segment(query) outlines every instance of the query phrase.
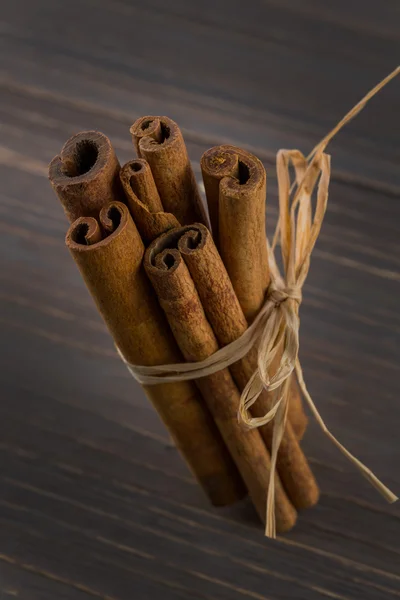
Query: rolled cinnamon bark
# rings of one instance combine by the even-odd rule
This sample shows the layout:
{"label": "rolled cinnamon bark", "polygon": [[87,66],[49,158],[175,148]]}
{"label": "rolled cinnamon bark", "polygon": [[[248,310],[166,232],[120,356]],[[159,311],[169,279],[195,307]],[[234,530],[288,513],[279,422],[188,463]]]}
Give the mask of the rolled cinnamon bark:
{"label": "rolled cinnamon bark", "polygon": [[96,217],[103,206],[113,201],[124,201],[124,196],[118,175],[120,169],[120,165],[110,141],[104,134],[96,131],[85,131],[72,136],[64,145],[59,155],[53,158],[49,166],[49,178],[52,186],[63,206],[67,216],[71,222],[82,216],[91,216]]}
{"label": "rolled cinnamon bark", "polygon": [[294,432],[298,440],[302,440],[308,425],[308,418],[304,410],[302,397],[295,372],[290,376],[290,386],[289,399],[288,416]]}
{"label": "rolled cinnamon bark", "polygon": [[[266,174],[261,161],[247,151],[228,145],[213,147],[204,153],[201,160],[201,166],[214,239],[219,251],[246,319],[250,323],[260,310],[270,281],[266,240],[265,220]],[[297,384],[292,375],[289,409],[289,418],[299,438],[303,437],[307,422]]]}
{"label": "rolled cinnamon bark", "polygon": [[144,158],[149,164],[165,211],[173,214],[181,225],[185,225],[195,222],[200,222],[207,225],[207,218],[197,186],[181,131],[176,123],[167,117],[146,116],[137,120],[130,129],[134,145],[139,158]]}
{"label": "rolled cinnamon bark", "polygon": [[[144,365],[153,365],[180,362],[182,358],[142,266],[144,245],[125,204],[114,202],[101,210],[98,221],[92,217],[80,218],[71,225],[66,237],[66,243],[118,347],[128,362]],[[189,466],[214,505],[228,505],[245,494],[243,483],[206,406],[192,382],[178,382],[145,387],[146,394],[155,407]]]}
{"label": "rolled cinnamon bark", "polygon": [[[232,342],[241,336],[247,328],[246,319],[209,231],[202,224],[186,228],[187,233],[181,239],[178,246],[191,275],[208,319],[219,342],[223,346]],[[301,449],[292,428],[291,424],[288,420],[278,454],[277,467],[280,478],[293,505],[299,509],[314,505],[319,499],[319,490],[306,458]],[[230,370],[240,391],[242,391],[257,367],[257,352],[254,348],[246,357],[231,365]],[[264,391],[251,409],[253,416],[261,417],[272,408],[273,395]],[[272,447],[273,422],[259,428],[268,448]]]}
{"label": "rolled cinnamon bark", "polygon": [[145,244],[147,244],[166,231],[174,227],[179,226],[179,222],[173,214],[165,212],[149,165],[145,159],[135,159],[127,163],[122,167],[119,175],[126,198],[126,202],[134,219],[136,225]]}
{"label": "rolled cinnamon bark", "polygon": [[128,164],[130,168],[130,187],[139,199],[144,203],[151,213],[161,212],[164,210],[160,198],[150,167],[146,160],[137,158],[129,162]]}
{"label": "rolled cinnamon bark", "polygon": [[[146,271],[152,283],[176,339],[185,359],[189,361],[201,361],[215,352],[219,347],[212,329],[206,317],[194,283],[178,249],[186,242],[190,248],[192,228],[188,226],[172,230],[161,236],[151,244],[146,252],[144,262]],[[261,519],[265,522],[266,514],[266,502],[268,489],[270,468],[270,456],[257,430],[244,431],[237,419],[240,395],[228,369],[224,369],[210,376],[199,378],[196,382],[207,403],[225,442],[246,484],[255,507]],[[280,481],[276,475],[276,528],[281,532],[289,530],[294,524],[296,519],[296,511],[288,499]],[[208,268],[218,280],[221,265],[220,261],[209,263]]]}
{"label": "rolled cinnamon bark", "polygon": [[230,146],[218,146],[204,153],[201,160],[201,166],[214,238],[242,308],[247,320],[251,322],[261,307],[269,282],[269,274],[265,226],[266,172],[260,160],[243,150]]}

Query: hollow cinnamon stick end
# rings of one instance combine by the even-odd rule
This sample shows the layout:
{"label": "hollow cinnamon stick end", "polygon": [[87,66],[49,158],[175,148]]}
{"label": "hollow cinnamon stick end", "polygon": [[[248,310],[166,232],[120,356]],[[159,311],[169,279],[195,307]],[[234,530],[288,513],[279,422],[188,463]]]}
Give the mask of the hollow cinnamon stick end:
{"label": "hollow cinnamon stick end", "polygon": [[173,214],[181,225],[186,225],[198,221],[207,224],[208,220],[199,192],[182,133],[178,125],[170,118],[164,116],[154,117],[150,116],[142,118],[135,122],[131,129],[132,138],[139,157],[148,160],[163,207],[166,212]]}
{"label": "hollow cinnamon stick end", "polygon": [[226,145],[220,145],[209,149],[202,155],[200,164],[203,175],[209,176],[218,180],[228,176],[235,177],[238,175],[238,149],[232,146]]}
{"label": "hollow cinnamon stick end", "polygon": [[131,196],[130,191],[131,189],[137,197],[149,211],[151,213],[163,212],[163,207],[160,198],[151,170],[150,166],[145,159],[137,158],[126,163],[122,168],[120,173],[120,177],[125,193],[128,198]]}
{"label": "hollow cinnamon stick end", "polygon": [[200,163],[210,218],[213,236],[217,246],[219,246],[219,233],[218,229],[219,213],[219,187],[221,179],[225,177],[236,177],[238,174],[238,155],[233,146],[222,145],[211,148],[202,155]]}
{"label": "hollow cinnamon stick end", "polygon": [[121,202],[115,201],[103,206],[96,218],[92,217],[80,217],[71,224],[67,232],[65,239],[66,245],[71,252],[84,252],[88,246],[96,245],[98,248],[107,246],[111,240],[111,235],[118,230],[119,234],[129,228],[132,237],[138,245],[143,254],[143,245],[139,235],[133,222],[130,217],[128,207]]}
{"label": "hollow cinnamon stick end", "polygon": [[68,230],[65,239],[65,243],[70,250],[79,250],[82,248],[98,243],[102,238],[102,233],[98,221],[92,217],[81,217],[74,221]]}
{"label": "hollow cinnamon stick end", "polygon": [[51,162],[49,166],[49,180],[54,190],[61,202],[68,217],[71,222],[82,216],[91,216],[96,217],[100,209],[106,204],[114,200],[123,200],[124,198],[118,175],[120,166],[114,150],[109,139],[102,133],[95,131],[85,131],[72,136],[66,143],[59,154]]}
{"label": "hollow cinnamon stick end", "polygon": [[132,141],[138,157],[141,158],[142,156],[140,148],[140,141],[144,138],[149,138],[157,143],[161,143],[163,139],[162,125],[161,118],[156,116],[145,116],[136,120],[134,124],[130,128],[130,132],[132,137]]}
{"label": "hollow cinnamon stick end", "polygon": [[[120,180],[125,196],[127,204],[142,238],[146,245],[150,244],[152,241],[165,232],[180,225],[175,216],[170,213],[163,211],[161,201],[148,164],[144,159],[136,159],[123,165],[120,171]],[[136,170],[140,166],[140,170]]]}

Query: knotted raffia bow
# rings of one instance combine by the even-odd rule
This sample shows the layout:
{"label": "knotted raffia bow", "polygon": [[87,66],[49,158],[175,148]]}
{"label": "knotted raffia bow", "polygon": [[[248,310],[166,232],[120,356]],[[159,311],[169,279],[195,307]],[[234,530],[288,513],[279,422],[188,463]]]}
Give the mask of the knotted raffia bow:
{"label": "knotted raffia bow", "polygon": [[[265,302],[253,323],[239,339],[221,349],[202,362],[155,366],[131,365],[122,357],[132,375],[142,384],[153,385],[162,382],[175,382],[207,376],[229,366],[246,355],[255,344],[258,348],[258,368],[249,381],[242,394],[238,417],[248,428],[256,428],[274,420],[273,440],[271,451],[271,472],[267,503],[266,536],[275,537],[274,473],[276,468],[277,455],[284,431],[287,417],[290,375],[295,370],[303,394],[318,423],[326,435],[384,497],[389,502],[395,502],[398,498],[362,463],[355,457],[334,437],[325,424],[307,390],[298,356],[299,346],[299,307],[302,297],[302,288],[308,273],[311,255],[320,231],[327,206],[330,175],[330,158],[325,152],[327,145],[340,129],[363,109],[370,99],[400,72],[399,66],[366,95],[314,149],[306,159],[299,150],[280,150],[277,155],[277,169],[280,214],[272,245],[267,242],[271,282]],[[275,392],[275,401],[271,410],[263,417],[252,418],[248,410],[256,401],[264,388],[270,392]],[[281,246],[284,275],[280,274],[274,253],[279,237]],[[270,373],[276,354],[282,351],[279,365],[274,374]],[[312,209],[311,198],[317,186],[317,199],[314,215]],[[289,168],[292,163],[295,173],[295,181],[291,186]]]}

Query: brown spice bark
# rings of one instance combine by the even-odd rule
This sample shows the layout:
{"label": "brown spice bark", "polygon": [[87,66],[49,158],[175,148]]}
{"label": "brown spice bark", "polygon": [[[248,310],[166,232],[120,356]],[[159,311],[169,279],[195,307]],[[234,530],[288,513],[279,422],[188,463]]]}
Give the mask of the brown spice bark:
{"label": "brown spice bark", "polygon": [[149,164],[165,211],[173,214],[181,225],[190,224],[197,221],[207,225],[207,218],[198,189],[181,131],[176,123],[167,117],[146,116],[139,119],[133,124],[130,130],[132,135],[133,142],[139,158],[144,158]]}
{"label": "brown spice bark", "polygon": [[[228,145],[213,147],[204,153],[201,160],[201,166],[214,239],[230,278],[241,307],[250,324],[261,308],[270,281],[266,240],[265,215],[266,185],[266,173],[261,161],[247,151]],[[307,420],[296,381],[292,376],[289,409],[289,418],[300,440],[307,425]]]}
{"label": "brown spice bark", "polygon": [[[117,345],[128,362],[136,364],[151,365],[180,362],[182,358],[171,331],[160,308],[142,265],[144,246],[125,204],[114,202],[101,210],[99,220],[92,218],[81,218],[74,222],[66,235],[66,243]],[[245,494],[243,483],[206,406],[192,382],[178,382],[145,387],[146,394],[155,407],[189,466],[214,505],[225,505],[231,503]]]}
{"label": "brown spice bark", "polygon": [[[192,228],[189,226],[169,231],[152,243],[146,252],[144,262],[146,271],[152,283],[176,339],[185,359],[189,361],[202,361],[218,349],[218,343],[205,313],[194,283],[179,250],[189,234],[187,242],[190,246]],[[270,469],[270,457],[258,431],[245,431],[237,421],[240,394],[227,368],[209,376],[200,378],[196,382],[207,403],[225,442],[246,484],[255,507],[261,519],[265,522],[267,497]],[[277,530],[281,532],[289,530],[294,524],[296,519],[296,511],[288,499],[278,476],[276,476],[276,518]],[[206,267],[217,279],[223,266],[220,260],[212,260]]]}
{"label": "brown spice bark", "polygon": [[[209,231],[202,225],[187,228],[186,236],[182,237],[179,248],[194,282],[207,317],[220,344],[224,346],[239,338],[247,328],[246,319]],[[319,490],[306,458],[301,449],[290,422],[288,420],[278,454],[277,467],[280,478],[293,505],[299,509],[314,505],[319,499]],[[230,370],[240,391],[242,391],[257,367],[257,352],[254,348],[246,357],[230,366]],[[273,406],[273,395],[264,391],[251,409],[253,416],[260,417],[267,413]],[[268,449],[272,447],[273,422],[259,428]]]}
{"label": "brown spice bark", "polygon": [[119,175],[125,194],[127,203],[136,225],[145,244],[148,244],[160,235],[171,228],[179,226],[179,222],[173,214],[165,212],[149,165],[145,159],[135,159],[127,163],[122,167]]}
{"label": "brown spice bark", "polygon": [[289,405],[288,412],[288,416],[294,432],[298,440],[302,440],[308,425],[308,418],[304,410],[302,397],[295,373],[293,373],[290,379]]}
{"label": "brown spice bark", "polygon": [[53,158],[49,166],[49,179],[54,190],[61,202],[68,218],[71,222],[82,216],[97,216],[102,207],[113,201],[125,201],[121,185],[118,177],[120,166],[114,150],[109,139],[102,133],[95,131],[85,131],[72,136],[64,145],[59,155]]}
{"label": "brown spice bark", "polygon": [[235,291],[247,320],[251,322],[261,307],[269,282],[269,272],[266,243],[265,222],[266,175],[263,164],[248,152],[232,146],[219,146],[205,152],[201,160],[201,165],[212,226],[213,236],[231,280]]}
{"label": "brown spice bark", "polygon": [[151,213],[154,213],[163,211],[163,206],[151,172],[150,165],[143,159],[137,159],[132,160],[128,163],[130,166],[130,184],[131,188],[136,195],[147,207]]}

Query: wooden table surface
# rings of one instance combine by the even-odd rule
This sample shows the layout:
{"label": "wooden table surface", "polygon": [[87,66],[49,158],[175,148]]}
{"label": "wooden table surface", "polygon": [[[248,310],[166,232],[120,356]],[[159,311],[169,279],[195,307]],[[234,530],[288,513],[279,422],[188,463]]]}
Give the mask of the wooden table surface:
{"label": "wooden table surface", "polygon": [[[224,511],[210,508],[167,436],[151,407],[116,355],[111,340],[63,243],[67,222],[47,180],[47,164],[71,134],[83,129],[99,129],[110,137],[122,162],[133,156],[128,126],[143,114],[165,114],[180,122],[198,176],[200,155],[207,147],[227,141],[250,148],[264,160],[269,175],[268,216],[270,228],[276,220],[276,185],[273,160],[278,147],[300,147],[306,154],[363,94],[397,65],[399,53],[400,9],[399,1],[319,0],[188,1],[72,0],[8,0],[2,3],[0,49],[1,301],[0,508],[0,598],[83,600],[92,597],[110,600],[197,598],[210,600],[393,599],[400,596],[400,510],[382,500],[312,423],[303,443],[322,489],[320,505],[301,514],[295,531],[275,541],[265,539],[248,501]],[[400,492],[399,394],[400,318],[398,309],[400,278],[399,80],[393,82],[331,145],[333,172],[328,213],[312,261],[301,310],[301,359],[310,391],[331,429],[396,492]]]}

